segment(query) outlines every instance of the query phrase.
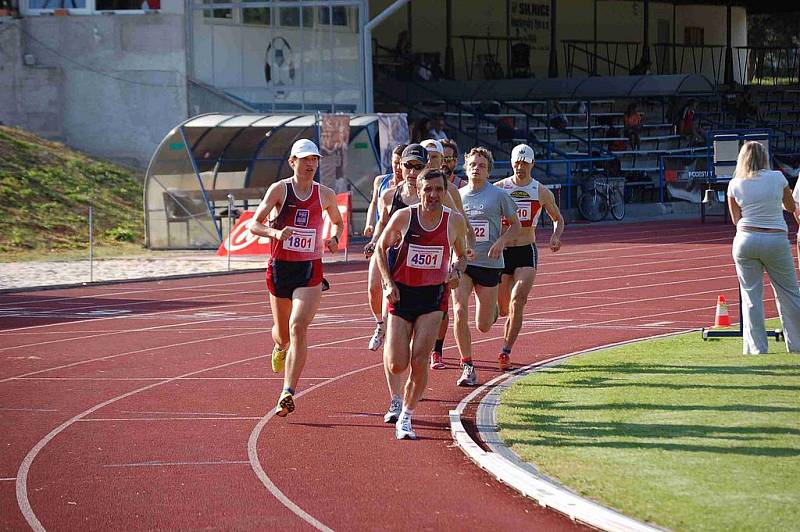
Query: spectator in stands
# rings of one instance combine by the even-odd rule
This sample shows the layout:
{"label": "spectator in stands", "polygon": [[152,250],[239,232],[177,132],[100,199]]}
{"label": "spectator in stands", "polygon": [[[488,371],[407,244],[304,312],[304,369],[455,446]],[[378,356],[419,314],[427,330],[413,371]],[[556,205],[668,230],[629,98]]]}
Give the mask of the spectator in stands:
{"label": "spectator in stands", "polygon": [[615,126],[610,125],[606,131],[605,139],[608,139],[608,150],[614,152],[625,151],[627,147],[624,140],[620,136],[619,130]]}
{"label": "spectator in stands", "polygon": [[705,133],[697,127],[697,122],[695,118],[697,103],[696,99],[689,99],[682,112],[678,124],[677,133],[689,141],[690,145],[705,145]]}
{"label": "spectator in stands", "polygon": [[396,75],[398,80],[410,81],[413,77],[414,65],[414,61],[411,46],[410,33],[406,30],[399,32],[395,48],[395,60],[398,66],[396,68]]}
{"label": "spectator in stands", "polygon": [[749,91],[745,89],[744,92],[740,93],[736,100],[734,111],[736,123],[736,126],[741,128],[748,127],[750,121],[760,122],[759,110],[757,106],[752,102]]}
{"label": "spectator in stands", "polygon": [[632,102],[628,107],[623,117],[624,135],[628,138],[631,149],[636,150],[640,149],[641,139],[641,126],[642,118],[641,113],[638,112],[636,102]]}
{"label": "spectator in stands", "polygon": [[781,207],[797,216],[797,209],[787,180],[780,172],[769,170],[767,149],[756,140],[744,143],[739,153],[733,178],[728,187],[728,205],[732,220],[738,229],[733,242],[732,253],[741,290],[741,301],[744,354],[768,354],[768,345],[764,319],[763,296],[765,268],[772,285],[784,331],[786,346],[789,352],[800,353],[800,292],[789,240],[787,236],[788,230]]}
{"label": "spectator in stands", "polygon": [[564,130],[568,125],[568,121],[567,117],[565,113],[562,109],[558,101],[554,101],[550,118],[550,127],[560,130]]}
{"label": "spectator in stands", "polygon": [[422,118],[417,119],[411,129],[411,142],[419,144],[424,140],[428,138],[428,132],[431,128],[431,123],[430,119],[422,117]]}
{"label": "spectator in stands", "polygon": [[434,118],[434,125],[428,131],[427,139],[428,138],[442,141],[450,139],[445,130],[445,116],[442,114],[437,114]]}

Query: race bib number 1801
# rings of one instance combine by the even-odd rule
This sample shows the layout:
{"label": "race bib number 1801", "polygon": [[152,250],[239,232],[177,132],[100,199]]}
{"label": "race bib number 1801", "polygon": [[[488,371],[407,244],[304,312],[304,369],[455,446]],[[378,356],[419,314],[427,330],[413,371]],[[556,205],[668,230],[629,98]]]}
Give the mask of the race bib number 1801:
{"label": "race bib number 1801", "polygon": [[292,236],[288,237],[283,243],[283,249],[303,253],[311,253],[315,250],[316,234],[316,229],[303,229],[292,227],[293,232]]}
{"label": "race bib number 1801", "polygon": [[429,269],[433,270],[440,269],[442,265],[444,250],[443,246],[422,246],[413,244],[409,244],[406,262],[407,267],[419,269]]}

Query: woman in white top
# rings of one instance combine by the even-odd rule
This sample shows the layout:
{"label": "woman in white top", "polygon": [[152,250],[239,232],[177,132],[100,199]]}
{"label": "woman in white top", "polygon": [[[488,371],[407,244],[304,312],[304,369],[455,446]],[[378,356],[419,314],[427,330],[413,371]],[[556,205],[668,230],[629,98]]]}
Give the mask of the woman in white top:
{"label": "woman in white top", "polygon": [[798,253],[798,265],[800,268],[800,176],[799,174],[793,193],[793,198],[795,202],[796,211],[795,212],[795,219],[799,222],[798,231],[797,245]]}
{"label": "woman in white top", "polygon": [[800,293],[788,236],[788,230],[781,207],[795,215],[796,207],[787,180],[780,172],[768,170],[768,156],[763,144],[751,140],[742,146],[738,157],[736,169],[728,188],[728,205],[732,219],[737,227],[732,252],[741,289],[743,324],[743,354],[765,354],[769,351],[764,320],[763,295],[763,273],[765,268],[775,292],[779,314],[782,320],[787,350],[791,352],[800,352]]}

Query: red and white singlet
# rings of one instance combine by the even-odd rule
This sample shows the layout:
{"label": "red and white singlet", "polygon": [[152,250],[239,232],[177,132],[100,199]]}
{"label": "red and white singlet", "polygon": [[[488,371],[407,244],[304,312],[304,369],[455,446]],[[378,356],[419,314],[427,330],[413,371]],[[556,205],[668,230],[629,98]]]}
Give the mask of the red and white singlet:
{"label": "red and white singlet", "polygon": [[307,198],[301,199],[295,194],[290,178],[283,180],[286,190],[286,198],[278,215],[271,226],[278,230],[288,227],[293,230],[293,234],[284,241],[273,239],[273,250],[272,257],[277,260],[288,261],[306,261],[322,259],[323,241],[322,235],[323,223],[321,198],[318,183],[312,183],[311,192]]}
{"label": "red and white singlet", "polygon": [[508,177],[498,182],[499,186],[508,193],[515,202],[517,207],[517,215],[520,221],[522,227],[527,227],[536,226],[541,212],[541,206],[539,200],[539,182],[533,178],[527,186],[518,186],[513,181],[513,177]]}
{"label": "red and white singlet", "polygon": [[422,227],[418,214],[420,205],[411,206],[411,217],[408,229],[403,236],[398,254],[391,271],[393,280],[404,285],[417,287],[441,285],[446,282],[448,276],[450,256],[450,245],[448,237],[448,231],[450,212],[450,208],[444,207],[440,221],[435,228],[429,230]]}

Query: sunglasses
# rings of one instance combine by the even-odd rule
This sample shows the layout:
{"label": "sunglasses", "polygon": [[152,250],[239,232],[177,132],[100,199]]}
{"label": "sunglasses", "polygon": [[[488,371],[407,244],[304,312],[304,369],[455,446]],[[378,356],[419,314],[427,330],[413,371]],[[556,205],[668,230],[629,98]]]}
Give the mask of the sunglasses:
{"label": "sunglasses", "polygon": [[424,165],[409,163],[403,163],[403,165],[406,169],[415,170],[421,170],[425,168],[425,166]]}
{"label": "sunglasses", "polygon": [[457,157],[453,156],[446,156],[442,159],[447,162],[452,162],[457,160]]}

